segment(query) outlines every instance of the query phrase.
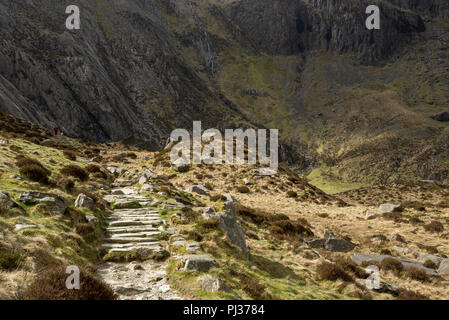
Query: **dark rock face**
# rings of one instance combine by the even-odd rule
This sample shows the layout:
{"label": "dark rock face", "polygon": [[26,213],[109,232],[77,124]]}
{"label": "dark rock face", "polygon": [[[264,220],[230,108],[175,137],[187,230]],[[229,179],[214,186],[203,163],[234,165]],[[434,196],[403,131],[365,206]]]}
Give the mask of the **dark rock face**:
{"label": "dark rock face", "polygon": [[149,147],[159,148],[174,127],[190,128],[192,119],[201,120],[206,124],[218,127],[216,119],[230,119],[235,112],[229,110],[228,102],[209,89],[204,81],[190,68],[176,48],[177,44],[168,31],[163,13],[175,8],[164,1],[149,1],[95,2],[84,0],[78,1],[82,17],[80,30],[68,31],[65,27],[67,1],[49,0],[34,2],[19,0],[0,4],[0,36],[2,40],[0,47],[0,110],[50,128],[59,127],[68,135],[97,141],[120,140]]}
{"label": "dark rock face", "polygon": [[365,11],[370,2],[366,1],[315,0],[310,2],[302,1],[242,0],[234,2],[226,8],[231,18],[235,20],[256,45],[271,54],[278,54],[289,55],[311,50],[324,50],[339,53],[356,53],[364,62],[373,63],[391,56],[401,45],[409,40],[417,33],[424,31],[425,27],[422,19],[418,14],[391,6],[386,2],[379,3],[382,14],[381,25],[382,32],[367,30],[365,26],[366,15]]}
{"label": "dark rock face", "polygon": [[[323,161],[315,152],[317,148],[303,141],[301,128],[317,126],[321,141],[329,140],[330,134],[343,140],[350,134],[365,136],[391,129],[398,130],[406,123],[400,137],[427,137],[433,141],[437,129],[428,130],[416,121],[409,125],[405,117],[378,119],[380,114],[370,115],[366,106],[361,112],[366,114],[339,119],[339,113],[358,106],[341,90],[346,87],[372,87],[374,80],[391,89],[391,84],[399,80],[405,91],[401,96],[381,95],[384,100],[401,100],[405,97],[410,105],[418,106],[428,102],[436,106],[447,104],[445,93],[427,94],[426,90],[415,90],[420,84],[430,82],[431,90],[438,89],[437,79],[443,88],[447,81],[446,32],[435,19],[449,20],[447,0],[378,0],[381,11],[381,31],[365,29],[366,9],[371,1],[313,0],[224,0],[215,2],[187,0],[76,1],[81,11],[81,30],[68,31],[65,27],[65,9],[69,1],[46,0],[36,1],[17,0],[0,3],[0,110],[49,128],[60,127],[67,135],[101,142],[120,140],[152,149],[161,148],[174,128],[191,128],[193,120],[201,120],[203,129],[212,127],[220,129],[255,125],[259,127],[284,124],[283,118],[290,120],[281,129],[280,159],[306,170]],[[227,81],[247,77],[251,67],[260,76],[272,75],[271,83],[260,85],[255,79],[232,87]],[[383,65],[400,61],[405,65],[378,73],[359,68],[361,64]],[[268,105],[276,109],[281,103],[286,109],[278,115],[268,110],[257,111],[255,106]],[[270,66],[276,65],[280,74],[273,74],[273,69],[265,70],[266,54],[274,58]],[[420,174],[424,177],[441,169],[423,167]],[[339,60],[331,63],[319,58],[320,53]],[[363,149],[345,152],[344,157],[352,157]],[[330,141],[329,146],[339,150],[339,141]],[[421,44],[420,50],[410,49],[416,43]],[[251,99],[251,109],[245,106],[246,99]],[[431,59],[425,49],[438,56]],[[294,61],[283,59],[294,55]],[[321,91],[316,93],[317,82]]]}

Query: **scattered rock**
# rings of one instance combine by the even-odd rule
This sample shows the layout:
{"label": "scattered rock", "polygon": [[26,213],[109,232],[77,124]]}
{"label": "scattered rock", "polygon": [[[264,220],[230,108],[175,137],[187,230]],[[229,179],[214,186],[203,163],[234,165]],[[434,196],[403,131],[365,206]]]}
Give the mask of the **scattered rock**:
{"label": "scattered rock", "polygon": [[181,259],[186,262],[185,263],[184,270],[187,271],[207,271],[212,268],[218,266],[214,259],[211,256],[207,255],[186,255],[181,257]]}
{"label": "scattered rock", "polygon": [[335,252],[346,252],[350,251],[354,249],[355,245],[348,241],[343,239],[334,238],[320,239],[315,238],[313,239],[306,239],[305,241],[311,248],[322,249]]}
{"label": "scattered rock", "polygon": [[10,209],[18,206],[15,202],[10,199],[10,194],[4,191],[0,191],[0,207],[7,209]]}
{"label": "scattered rock", "polygon": [[181,158],[180,158],[173,162],[172,166],[174,170],[179,172],[182,173],[189,171],[190,167],[190,166],[189,162]]}
{"label": "scattered rock", "polygon": [[118,175],[118,167],[114,166],[106,166],[105,169],[108,170],[111,174]]}
{"label": "scattered rock", "polygon": [[147,178],[148,179],[158,179],[159,177],[159,175],[158,175],[149,169],[145,168],[143,171],[143,176]]}
{"label": "scattered rock", "polygon": [[13,174],[9,176],[11,177],[9,178],[21,181],[25,181],[26,180],[22,177],[18,175]]}
{"label": "scattered rock", "polygon": [[397,246],[393,246],[392,249],[403,254],[411,254],[414,252],[411,249]]}
{"label": "scattered rock", "polygon": [[157,189],[153,186],[155,185],[149,184],[143,184],[140,190],[140,192],[149,192],[153,193],[157,192]]}
{"label": "scattered rock", "polygon": [[186,247],[186,251],[190,252],[195,251],[200,251],[202,250],[201,245],[197,242],[191,242],[193,243],[188,243]]}
{"label": "scattered rock", "polygon": [[378,217],[379,216],[376,212],[368,210],[365,213],[365,218],[368,220],[372,220]]}
{"label": "scattered rock", "polygon": [[95,208],[95,202],[93,199],[82,193],[80,194],[79,194],[75,201],[75,202],[74,206],[77,208],[87,208],[91,210],[94,210]]}
{"label": "scattered rock", "polygon": [[244,184],[247,185],[252,185],[253,184],[248,178],[244,178],[243,181]]}
{"label": "scattered rock", "polygon": [[137,189],[133,187],[125,187],[123,188],[117,188],[112,190],[111,193],[113,195],[136,195],[137,193]]}
{"label": "scattered rock", "polygon": [[203,185],[194,185],[186,188],[185,191],[189,193],[196,193],[202,195],[208,195],[208,191],[210,191]]}
{"label": "scattered rock", "polygon": [[132,186],[134,183],[134,181],[130,180],[116,180],[110,185],[114,188],[119,188]]}
{"label": "scattered rock", "polygon": [[98,225],[99,223],[99,219],[96,217],[92,215],[86,215],[85,218],[89,225],[94,226]]}
{"label": "scattered rock", "polygon": [[375,235],[371,237],[370,240],[372,242],[379,242],[386,241],[387,239],[387,237],[383,235]]}
{"label": "scattered rock", "polygon": [[20,224],[16,224],[15,227],[15,231],[19,231],[24,229],[37,228],[37,226],[36,225]]}
{"label": "scattered rock", "polygon": [[327,239],[321,238],[323,239],[315,238],[313,239],[305,239],[306,244],[307,243],[310,248],[320,249],[324,249]]}
{"label": "scattered rock", "polygon": [[226,194],[222,194],[222,197],[227,200],[224,200],[227,202],[238,203],[238,199],[237,201],[230,193],[224,193]]}
{"label": "scattered rock", "polygon": [[218,292],[220,291],[229,292],[231,291],[229,287],[221,280],[217,278],[210,275],[205,275],[198,278],[196,280],[202,282],[202,289],[207,292],[212,293]]}
{"label": "scattered rock", "polygon": [[402,205],[387,203],[383,204],[382,203],[379,207],[379,210],[383,213],[387,213],[400,212],[404,209],[400,206]]}
{"label": "scattered rock", "polygon": [[10,143],[9,142],[7,139],[0,139],[0,144],[6,145]]}
{"label": "scattered rock", "polygon": [[260,168],[256,169],[253,169],[253,173],[257,176],[269,176],[276,175],[277,173],[277,171],[273,169],[267,168]]}
{"label": "scattered rock", "polygon": [[149,180],[146,176],[143,175],[139,178],[138,183],[138,184],[143,185]]}
{"label": "scattered rock", "polygon": [[387,293],[396,296],[399,294],[399,287],[392,285],[382,281],[379,282],[377,287],[368,286],[367,283],[367,279],[356,279],[356,283],[359,285],[371,290],[381,293]]}
{"label": "scattered rock", "polygon": [[427,275],[432,276],[439,277],[438,273],[434,270],[429,268],[426,268],[423,264],[416,261],[410,259],[394,257],[389,255],[378,255],[366,254],[356,253],[351,256],[351,260],[357,264],[360,265],[365,262],[376,261],[374,262],[381,263],[385,258],[390,258],[400,262],[404,267],[414,267],[421,270],[425,271]]}
{"label": "scattered rock", "polygon": [[19,201],[27,205],[34,205],[39,203],[43,203],[47,204],[49,210],[63,214],[68,206],[64,198],[55,194],[44,193],[40,192],[24,192],[19,196]]}
{"label": "scattered rock", "polygon": [[399,234],[392,234],[390,237],[391,240],[400,242],[405,243],[405,241],[403,237]]}

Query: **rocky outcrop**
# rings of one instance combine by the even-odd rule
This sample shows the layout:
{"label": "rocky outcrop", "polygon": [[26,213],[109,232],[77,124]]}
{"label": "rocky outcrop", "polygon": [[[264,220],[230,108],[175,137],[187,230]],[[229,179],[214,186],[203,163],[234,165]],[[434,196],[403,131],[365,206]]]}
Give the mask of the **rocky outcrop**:
{"label": "rocky outcrop", "polygon": [[27,205],[35,205],[40,203],[44,203],[50,211],[57,212],[63,214],[68,206],[66,200],[62,197],[55,194],[44,193],[40,192],[24,192],[19,196],[19,201]]}
{"label": "rocky outcrop", "polygon": [[420,16],[415,12],[390,5],[386,0],[379,3],[382,14],[382,32],[377,32],[366,29],[365,24],[366,15],[364,10],[372,3],[366,0],[356,1],[324,0],[303,1],[241,0],[232,2],[225,7],[226,11],[256,46],[271,54],[289,55],[314,50],[323,50],[338,53],[356,53],[364,62],[373,63],[389,57],[416,34],[425,30],[424,22]]}

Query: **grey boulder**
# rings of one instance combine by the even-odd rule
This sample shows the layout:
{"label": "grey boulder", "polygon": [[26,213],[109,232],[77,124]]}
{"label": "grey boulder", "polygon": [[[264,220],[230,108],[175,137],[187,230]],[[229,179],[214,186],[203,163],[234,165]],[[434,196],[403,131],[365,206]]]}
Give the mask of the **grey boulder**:
{"label": "grey boulder", "polygon": [[79,194],[75,201],[75,202],[74,206],[77,208],[87,208],[91,210],[94,210],[95,208],[95,203],[93,199],[82,193],[80,194]]}
{"label": "grey boulder", "polygon": [[402,209],[401,205],[397,204],[385,203],[386,204],[381,204],[379,207],[379,211],[382,213],[386,213],[401,212],[402,210]]}
{"label": "grey boulder", "polygon": [[33,205],[41,203],[45,203],[50,211],[52,211],[60,213],[64,213],[68,206],[65,199],[59,195],[39,192],[24,192],[19,196],[19,201],[27,205]]}

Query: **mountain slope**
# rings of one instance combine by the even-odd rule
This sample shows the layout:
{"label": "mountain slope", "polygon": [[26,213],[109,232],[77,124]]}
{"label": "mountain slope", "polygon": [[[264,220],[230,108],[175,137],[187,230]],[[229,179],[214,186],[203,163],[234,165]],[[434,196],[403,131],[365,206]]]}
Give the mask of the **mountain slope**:
{"label": "mountain slope", "polygon": [[99,141],[119,140],[153,149],[161,146],[173,128],[191,128],[191,120],[203,120],[203,127],[221,128],[254,125],[281,129],[281,158],[307,173],[321,164],[331,168],[331,173],[346,180],[362,182],[385,182],[398,180],[435,179],[444,181],[449,171],[446,124],[428,119],[431,115],[446,110],[449,103],[448,84],[449,7],[444,1],[375,0],[381,9],[381,30],[366,31],[365,25],[367,1],[310,0],[223,0],[78,1],[82,14],[81,31],[67,31],[64,26],[66,1],[45,0],[35,4],[25,1],[0,4],[2,41],[0,49],[0,109],[50,128],[60,125],[69,135]]}

